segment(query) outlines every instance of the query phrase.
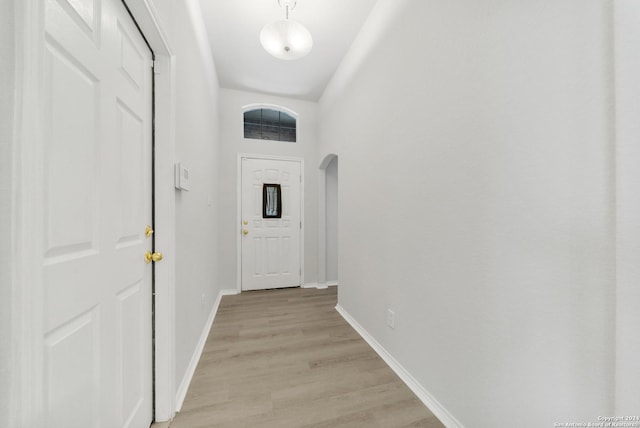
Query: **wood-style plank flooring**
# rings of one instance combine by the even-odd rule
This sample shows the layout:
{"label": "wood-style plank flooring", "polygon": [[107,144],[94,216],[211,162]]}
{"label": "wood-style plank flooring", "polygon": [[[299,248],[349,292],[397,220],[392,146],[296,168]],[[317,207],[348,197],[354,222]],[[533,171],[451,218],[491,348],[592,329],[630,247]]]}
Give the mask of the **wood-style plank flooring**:
{"label": "wood-style plank flooring", "polygon": [[308,289],[292,289],[251,292],[223,298],[202,356],[181,411],[171,423],[169,428],[242,427],[316,427],[443,427],[438,419],[425,407],[384,362],[335,310],[338,290],[332,287],[324,290]]}

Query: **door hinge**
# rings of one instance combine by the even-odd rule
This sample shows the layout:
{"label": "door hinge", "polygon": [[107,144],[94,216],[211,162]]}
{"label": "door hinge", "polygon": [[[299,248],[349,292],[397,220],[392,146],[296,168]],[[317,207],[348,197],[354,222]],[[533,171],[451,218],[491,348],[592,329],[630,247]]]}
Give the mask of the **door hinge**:
{"label": "door hinge", "polygon": [[300,229],[302,229],[302,222],[300,222]]}

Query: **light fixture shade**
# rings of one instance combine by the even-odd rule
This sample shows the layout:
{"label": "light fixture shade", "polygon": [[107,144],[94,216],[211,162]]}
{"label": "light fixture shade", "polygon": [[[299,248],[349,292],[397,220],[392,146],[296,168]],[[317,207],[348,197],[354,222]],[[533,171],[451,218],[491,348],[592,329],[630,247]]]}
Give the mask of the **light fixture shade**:
{"label": "light fixture shade", "polygon": [[260,34],[260,41],[265,50],[272,55],[277,58],[285,60],[293,60],[301,58],[307,55],[311,50],[313,46],[313,42],[311,34],[304,26],[297,22],[290,20],[280,20],[266,25],[262,30]]}

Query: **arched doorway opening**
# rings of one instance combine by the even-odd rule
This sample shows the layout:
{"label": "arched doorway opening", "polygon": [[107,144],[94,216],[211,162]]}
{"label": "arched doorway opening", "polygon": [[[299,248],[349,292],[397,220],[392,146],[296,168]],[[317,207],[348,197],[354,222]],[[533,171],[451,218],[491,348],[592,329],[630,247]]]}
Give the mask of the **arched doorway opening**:
{"label": "arched doorway opening", "polygon": [[319,274],[318,281],[320,286],[327,286],[338,285],[339,276],[338,255],[338,176],[338,156],[335,154],[328,154],[319,165],[320,172],[319,187],[320,187],[319,198],[319,264]]}

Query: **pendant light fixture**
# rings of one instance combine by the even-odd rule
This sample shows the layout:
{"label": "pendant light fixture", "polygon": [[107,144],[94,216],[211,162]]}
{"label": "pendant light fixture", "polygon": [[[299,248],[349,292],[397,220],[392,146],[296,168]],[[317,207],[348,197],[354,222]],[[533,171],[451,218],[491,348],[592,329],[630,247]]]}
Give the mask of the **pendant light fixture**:
{"label": "pendant light fixture", "polygon": [[289,12],[295,8],[297,0],[277,0],[280,7],[285,8],[285,19],[276,21],[266,25],[262,30],[260,34],[260,41],[265,50],[273,56],[279,59],[286,60],[293,60],[301,58],[307,55],[311,50],[313,46],[313,41],[310,32],[301,24],[295,21],[289,19]]}

